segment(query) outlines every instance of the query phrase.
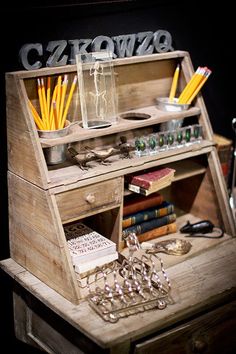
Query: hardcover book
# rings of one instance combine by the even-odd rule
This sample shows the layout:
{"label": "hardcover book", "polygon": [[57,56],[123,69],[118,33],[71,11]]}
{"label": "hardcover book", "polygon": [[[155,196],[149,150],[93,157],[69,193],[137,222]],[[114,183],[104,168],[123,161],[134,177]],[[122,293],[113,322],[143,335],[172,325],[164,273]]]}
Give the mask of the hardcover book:
{"label": "hardcover book", "polygon": [[80,265],[83,263],[90,262],[101,257],[108,256],[112,254],[115,255],[116,253],[116,244],[112,241],[98,233],[82,223],[75,223],[77,224],[67,225],[64,228],[65,234],[67,241],[68,246],[72,259],[73,265]]}
{"label": "hardcover book", "polygon": [[136,195],[132,195],[125,198],[123,209],[123,216],[126,216],[130,214],[138,212],[138,211],[157,206],[161,204],[164,200],[163,196],[158,193],[154,193],[150,195],[146,197],[147,196]]}
{"label": "hardcover book", "polygon": [[163,236],[168,234],[177,232],[177,226],[175,222],[168,224],[151,230],[137,236],[140,243],[157,238],[158,237]]}
{"label": "hardcover book", "polygon": [[123,229],[142,222],[145,221],[164,216],[170,214],[174,212],[174,206],[173,204],[166,201],[165,201],[158,206],[153,208],[149,208],[133,214],[123,217],[122,223],[122,227]]}
{"label": "hardcover book", "polygon": [[158,188],[160,184],[167,180],[172,181],[174,177],[175,170],[171,168],[162,168],[162,169],[150,172],[144,174],[138,175],[133,176],[130,180],[129,183],[133,185],[136,185],[143,188],[148,189],[153,188],[151,189]]}
{"label": "hardcover book", "polygon": [[169,179],[161,181],[158,185],[159,186],[155,185],[147,189],[134,184],[128,184],[128,188],[129,190],[134,192],[140,194],[147,196],[151,194],[160,190],[161,189],[168,187],[172,182],[173,178],[169,178]]}
{"label": "hardcover book", "polygon": [[142,234],[155,228],[166,225],[172,223],[176,221],[176,214],[174,213],[158,218],[149,220],[150,221],[145,221],[139,224],[134,225],[123,230],[122,233],[123,237],[126,238],[130,233],[134,233],[138,236],[140,234]]}

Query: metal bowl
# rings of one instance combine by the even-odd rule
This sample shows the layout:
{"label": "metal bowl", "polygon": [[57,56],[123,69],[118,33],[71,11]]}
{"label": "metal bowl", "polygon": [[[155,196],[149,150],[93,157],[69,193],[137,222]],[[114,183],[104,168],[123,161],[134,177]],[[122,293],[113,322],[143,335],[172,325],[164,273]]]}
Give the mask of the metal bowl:
{"label": "metal bowl", "polygon": [[177,112],[184,111],[188,109],[190,105],[188,104],[178,104],[177,101],[179,99],[175,98],[174,97],[174,102],[169,102],[169,98],[167,97],[158,97],[160,98],[156,98],[157,106],[158,109],[164,111],[173,112]]}

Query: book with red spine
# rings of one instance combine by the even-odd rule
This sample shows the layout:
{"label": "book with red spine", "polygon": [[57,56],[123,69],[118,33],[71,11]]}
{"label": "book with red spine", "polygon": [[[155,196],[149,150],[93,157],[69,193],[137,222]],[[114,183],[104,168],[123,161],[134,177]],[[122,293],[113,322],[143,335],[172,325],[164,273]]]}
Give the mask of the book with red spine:
{"label": "book with red spine", "polygon": [[129,179],[129,184],[138,186],[147,189],[153,188],[158,188],[159,185],[163,184],[165,180],[172,181],[174,177],[175,170],[171,168],[166,167],[161,169],[143,174],[137,175],[132,176],[130,180]]}
{"label": "book with red spine", "polygon": [[124,216],[138,212],[138,211],[159,205],[164,201],[164,199],[162,195],[158,193],[154,193],[150,195],[146,197],[146,196],[139,195],[137,194],[129,196],[126,197],[124,202],[123,211],[123,216]]}

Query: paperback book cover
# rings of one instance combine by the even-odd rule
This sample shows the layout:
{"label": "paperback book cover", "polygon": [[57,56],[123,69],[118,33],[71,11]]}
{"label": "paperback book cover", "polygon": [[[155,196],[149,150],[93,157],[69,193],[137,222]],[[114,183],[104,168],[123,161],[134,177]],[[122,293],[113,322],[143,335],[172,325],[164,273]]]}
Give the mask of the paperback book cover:
{"label": "paperback book cover", "polygon": [[116,244],[112,241],[98,233],[82,223],[75,223],[77,224],[67,225],[64,228],[65,235],[67,240],[68,247],[72,258],[73,264],[81,264],[86,262],[90,262],[99,257],[110,255],[116,253]]}
{"label": "paperback book cover", "polygon": [[175,170],[171,168],[163,168],[161,169],[143,174],[133,176],[130,180],[129,182],[130,184],[139,186],[146,189],[154,188],[159,186],[163,181],[168,180],[173,180],[174,176]]}
{"label": "paperback book cover", "polygon": [[123,230],[122,233],[123,237],[126,238],[129,234],[130,233],[134,233],[137,235],[139,235],[158,227],[166,225],[172,223],[176,221],[176,214],[174,213],[158,218],[149,220],[150,221],[145,221],[139,224],[134,225]]}
{"label": "paperback book cover", "polygon": [[122,227],[123,229],[142,222],[145,221],[164,216],[170,214],[174,212],[174,205],[169,202],[165,201],[158,206],[153,208],[149,208],[133,214],[131,214],[125,217],[123,217],[122,223]]}
{"label": "paperback book cover", "polygon": [[160,205],[164,200],[163,196],[158,193],[154,193],[150,195],[146,197],[146,196],[137,195],[132,195],[125,198],[123,209],[123,216],[126,216],[130,214],[135,213],[141,210]]}
{"label": "paperback book cover", "polygon": [[93,270],[97,267],[99,267],[114,261],[118,259],[118,252],[117,252],[112,253],[112,254],[99,257],[93,260],[88,262],[75,264],[75,271],[80,274],[81,277],[87,276],[89,273],[89,271]]}

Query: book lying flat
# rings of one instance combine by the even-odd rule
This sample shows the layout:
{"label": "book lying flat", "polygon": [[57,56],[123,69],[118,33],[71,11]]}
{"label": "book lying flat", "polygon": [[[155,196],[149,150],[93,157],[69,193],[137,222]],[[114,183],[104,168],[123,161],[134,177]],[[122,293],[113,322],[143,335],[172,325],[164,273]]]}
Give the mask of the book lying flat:
{"label": "book lying flat", "polygon": [[158,227],[166,225],[172,223],[176,221],[176,215],[177,214],[174,213],[161,217],[142,222],[143,223],[136,224],[130,227],[123,229],[122,234],[125,239],[130,233],[135,233],[138,237],[138,235],[146,232]]}
{"label": "book lying flat", "polygon": [[154,239],[158,237],[163,236],[168,234],[177,232],[177,226],[175,222],[168,224],[151,230],[137,236],[140,243],[146,241]]}
{"label": "book lying flat", "polygon": [[159,206],[152,208],[148,208],[146,209],[130,215],[123,217],[122,223],[122,227],[123,229],[142,222],[145,221],[164,216],[170,214],[174,212],[174,206],[171,202],[164,201],[164,202],[159,205]]}
{"label": "book lying flat", "polygon": [[76,273],[80,273],[80,276],[82,277],[86,274],[82,274],[86,272],[86,273],[92,270],[95,270],[96,267],[99,267],[111,262],[112,262],[118,259],[118,252],[114,252],[114,253],[100,257],[97,258],[91,261],[89,261],[82,263],[76,263],[74,264]]}
{"label": "book lying flat", "polygon": [[162,181],[157,185],[155,185],[147,189],[134,184],[128,184],[128,188],[129,190],[134,192],[140,194],[147,196],[151,194],[169,186],[170,185],[171,185],[173,178],[169,178],[169,179]]}
{"label": "book lying flat", "polygon": [[163,196],[158,193],[154,193],[148,196],[134,195],[133,195],[126,197],[124,201],[123,212],[123,216],[138,212],[138,211],[146,209],[150,207],[153,207],[161,204],[164,200]]}
{"label": "book lying flat", "polygon": [[132,176],[128,182],[129,183],[133,185],[136,185],[141,187],[147,189],[158,187],[161,183],[167,180],[173,180],[174,176],[175,170],[171,168],[163,168],[161,169],[143,174],[137,175]]}
{"label": "book lying flat", "polygon": [[67,241],[67,243],[72,259],[73,264],[81,264],[89,261],[89,262],[100,257],[110,255],[116,253],[116,244],[112,241],[95,231],[90,228],[82,223],[74,223],[76,224],[68,225],[64,226],[64,230]]}

